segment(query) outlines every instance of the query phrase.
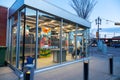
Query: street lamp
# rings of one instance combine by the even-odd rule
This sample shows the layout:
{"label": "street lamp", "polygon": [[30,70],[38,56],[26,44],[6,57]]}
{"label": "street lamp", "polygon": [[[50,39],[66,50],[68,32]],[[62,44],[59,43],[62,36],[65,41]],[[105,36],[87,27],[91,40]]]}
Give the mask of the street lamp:
{"label": "street lamp", "polygon": [[99,25],[101,25],[101,21],[102,21],[99,16],[96,20],[95,18],[96,25],[98,25],[98,27],[97,31],[96,36],[98,38],[98,42],[100,37],[99,36],[99,28],[100,30]]}

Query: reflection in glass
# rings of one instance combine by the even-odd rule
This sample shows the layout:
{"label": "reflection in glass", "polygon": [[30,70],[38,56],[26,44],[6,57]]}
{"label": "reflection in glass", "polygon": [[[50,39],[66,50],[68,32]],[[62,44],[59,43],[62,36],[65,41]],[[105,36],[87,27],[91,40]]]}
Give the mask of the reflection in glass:
{"label": "reflection in glass", "polygon": [[[23,64],[27,63],[26,58],[27,60],[28,56],[30,56],[34,58],[35,58],[35,49],[36,37],[35,39],[36,35],[36,11],[28,8],[24,9],[21,11],[21,19],[20,34],[20,58],[19,56],[20,60],[20,63],[18,64],[22,65],[18,68],[22,69],[21,68]],[[24,57],[23,54],[23,44],[24,32],[24,28],[25,30],[25,46]],[[24,62],[22,61],[24,58]]]}
{"label": "reflection in glass", "polygon": [[15,14],[12,20],[13,20],[12,29],[12,33],[11,37],[12,35],[11,43],[11,47],[12,45],[11,50],[11,55],[12,59],[11,57],[11,62],[15,68],[16,66],[16,42],[17,36],[16,38],[17,34],[17,20],[18,22],[17,18],[17,14]]}

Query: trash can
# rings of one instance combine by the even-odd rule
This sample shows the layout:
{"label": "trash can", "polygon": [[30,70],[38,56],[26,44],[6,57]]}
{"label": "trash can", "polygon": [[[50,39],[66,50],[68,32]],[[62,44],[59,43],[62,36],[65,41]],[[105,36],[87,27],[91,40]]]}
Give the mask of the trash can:
{"label": "trash can", "polygon": [[0,66],[4,66],[5,64],[5,56],[7,47],[3,46],[0,46]]}
{"label": "trash can", "polygon": [[34,80],[34,64],[28,64],[24,66],[24,73],[23,71],[24,76],[24,80]]}
{"label": "trash can", "polygon": [[[56,50],[58,49],[54,50],[53,55],[53,62],[60,63],[61,61],[61,59],[60,50]],[[66,61],[66,50],[62,50],[62,62]]]}

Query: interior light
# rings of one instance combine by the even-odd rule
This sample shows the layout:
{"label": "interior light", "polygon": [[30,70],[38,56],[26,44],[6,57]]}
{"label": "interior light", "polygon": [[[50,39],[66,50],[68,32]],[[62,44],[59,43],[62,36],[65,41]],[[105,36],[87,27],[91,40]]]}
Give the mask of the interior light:
{"label": "interior light", "polygon": [[79,28],[78,30],[85,30],[83,28]]}
{"label": "interior light", "polygon": [[71,30],[74,31],[75,31],[75,29]]}
{"label": "interior light", "polygon": [[66,27],[70,28],[73,26],[69,25]]}
{"label": "interior light", "polygon": [[54,29],[59,29],[57,27]]}
{"label": "interior light", "polygon": [[51,20],[51,23],[55,23],[56,21],[55,20]]}

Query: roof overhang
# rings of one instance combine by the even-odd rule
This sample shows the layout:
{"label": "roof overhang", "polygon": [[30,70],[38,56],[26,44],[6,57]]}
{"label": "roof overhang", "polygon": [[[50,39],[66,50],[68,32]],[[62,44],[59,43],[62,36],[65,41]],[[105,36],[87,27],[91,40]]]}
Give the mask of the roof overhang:
{"label": "roof overhang", "polygon": [[91,23],[86,20],[79,17],[63,9],[49,3],[43,0],[16,0],[16,2],[10,7],[9,12],[10,12],[9,15],[10,16],[14,14],[17,10],[20,10],[18,9],[25,5],[27,5],[37,9],[45,12],[59,17],[70,21],[78,24],[87,28],[90,28],[91,27]]}

